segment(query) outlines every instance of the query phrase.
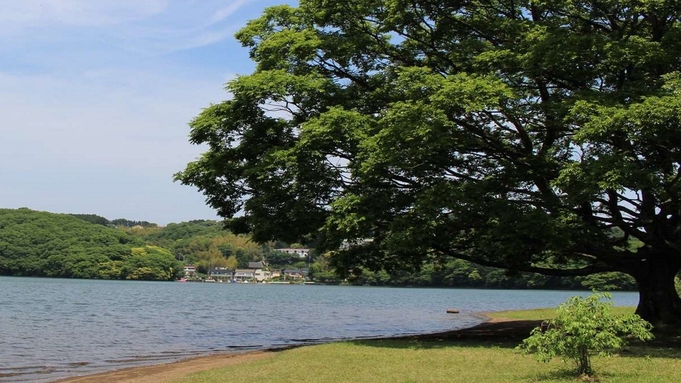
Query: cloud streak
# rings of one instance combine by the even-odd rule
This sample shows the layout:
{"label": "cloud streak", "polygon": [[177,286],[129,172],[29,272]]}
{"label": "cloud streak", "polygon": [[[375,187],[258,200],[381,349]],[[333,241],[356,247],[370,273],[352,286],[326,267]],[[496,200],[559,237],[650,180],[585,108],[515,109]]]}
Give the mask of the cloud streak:
{"label": "cloud streak", "polygon": [[103,27],[133,22],[159,14],[168,7],[168,2],[164,0],[143,0],[92,1],[72,0],[7,0],[2,3],[3,10],[0,14],[0,32],[5,34],[14,33],[19,33],[38,26],[44,27],[63,26],[90,27]]}
{"label": "cloud streak", "polygon": [[17,42],[41,40],[47,42],[72,39],[87,40],[88,35],[83,32],[88,30],[92,38],[100,42],[104,39],[124,50],[156,55],[194,48],[216,43],[230,37],[243,23],[242,19],[237,23],[231,18],[254,0],[219,1],[213,0],[192,1],[180,0],[122,0],[110,1],[56,0],[5,0],[0,14],[0,36],[11,37]]}

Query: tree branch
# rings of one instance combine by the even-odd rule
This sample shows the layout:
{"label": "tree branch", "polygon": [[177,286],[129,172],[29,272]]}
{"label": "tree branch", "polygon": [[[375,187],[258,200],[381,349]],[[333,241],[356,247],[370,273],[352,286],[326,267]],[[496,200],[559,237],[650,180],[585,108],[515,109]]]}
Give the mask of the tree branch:
{"label": "tree branch", "polygon": [[493,267],[512,270],[516,271],[537,273],[545,275],[560,276],[584,276],[596,273],[603,272],[618,271],[611,265],[607,265],[603,263],[594,264],[580,268],[568,269],[557,269],[527,265],[515,265],[509,269],[509,263],[498,262],[482,259],[445,249],[434,249],[444,255],[464,260],[484,266]]}

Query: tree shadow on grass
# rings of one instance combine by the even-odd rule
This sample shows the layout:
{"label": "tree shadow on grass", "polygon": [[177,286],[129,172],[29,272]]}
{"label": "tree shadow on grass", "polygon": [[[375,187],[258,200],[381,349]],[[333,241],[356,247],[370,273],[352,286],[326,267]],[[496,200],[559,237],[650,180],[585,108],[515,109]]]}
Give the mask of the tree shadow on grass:
{"label": "tree shadow on grass", "polygon": [[490,348],[494,347],[505,348],[514,348],[520,344],[523,339],[527,338],[532,330],[540,325],[542,321],[510,321],[494,323],[489,322],[470,328],[439,333],[376,339],[360,340],[351,341],[352,344],[375,347],[400,348],[417,348],[422,349],[441,348],[455,346]]}
{"label": "tree shadow on grass", "polygon": [[629,358],[660,358],[677,359],[681,358],[681,349],[679,346],[673,347],[662,347],[654,345],[632,345],[624,348],[617,353],[620,357]]}
{"label": "tree shadow on grass", "polygon": [[658,332],[654,332],[655,338],[649,341],[644,342],[636,340],[632,342],[624,348],[618,352],[618,356],[625,357],[644,358],[648,357],[659,358],[668,358],[677,359],[681,358],[681,332],[677,331]]}
{"label": "tree shadow on grass", "polygon": [[535,374],[527,377],[527,381],[553,381],[580,382],[606,382],[610,381],[615,377],[626,380],[626,378],[630,378],[634,376],[633,374],[628,374],[620,372],[614,373],[604,371],[598,372],[592,376],[584,375],[580,376],[576,374],[575,369],[561,368],[561,369]]}
{"label": "tree shadow on grass", "polygon": [[[503,348],[508,349],[517,347],[524,339],[528,337],[533,329],[541,325],[542,321],[535,321],[517,320],[519,321],[488,322],[474,327],[446,332],[438,333],[386,338],[354,340],[351,344],[374,347],[409,349],[431,349],[451,347],[490,348]],[[617,353],[622,357],[645,358],[669,358],[676,359],[681,358],[681,335],[677,333],[657,333],[654,340],[647,342],[635,341]]]}

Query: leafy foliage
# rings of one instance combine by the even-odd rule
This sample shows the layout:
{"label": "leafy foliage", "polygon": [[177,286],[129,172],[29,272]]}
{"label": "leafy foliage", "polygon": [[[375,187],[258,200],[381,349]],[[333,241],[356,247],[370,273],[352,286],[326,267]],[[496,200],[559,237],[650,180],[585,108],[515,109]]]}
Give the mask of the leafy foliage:
{"label": "leafy foliage", "polygon": [[589,375],[593,374],[590,358],[593,354],[608,356],[625,346],[629,338],[635,338],[643,341],[652,339],[651,325],[635,314],[615,316],[609,313],[611,302],[602,300],[612,298],[607,294],[595,294],[586,298],[578,297],[572,297],[558,308],[556,317],[548,321],[543,325],[533,330],[530,337],[524,340],[519,347],[526,353],[534,353],[539,361],[547,362],[557,356],[574,361],[577,367],[577,373]]}
{"label": "leafy foliage", "polygon": [[[367,269],[376,272],[416,268],[455,257],[486,266],[552,275],[575,276],[618,271],[636,278],[642,297],[638,312],[656,324],[681,325],[681,299],[674,292],[674,278],[681,268],[681,172],[681,75],[681,15],[677,0],[572,1],[556,0],[489,0],[444,2],[432,0],[301,0],[298,7],[284,6],[271,7],[235,35],[256,63],[256,71],[228,83],[232,99],[209,107],[191,122],[190,142],[207,146],[207,152],[175,176],[183,183],[197,186],[234,233],[250,233],[259,244],[274,240],[312,242],[319,251],[335,251],[331,263],[342,272]],[[338,251],[342,243],[358,244]]]}

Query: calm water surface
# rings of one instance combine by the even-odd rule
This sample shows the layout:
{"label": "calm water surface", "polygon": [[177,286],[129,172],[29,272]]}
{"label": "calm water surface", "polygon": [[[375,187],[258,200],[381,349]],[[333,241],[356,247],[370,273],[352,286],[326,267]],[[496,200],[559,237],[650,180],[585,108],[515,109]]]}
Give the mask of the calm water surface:
{"label": "calm water surface", "polygon": [[[0,277],[0,382],[44,382],[60,378],[144,364],[167,362],[191,356],[220,352],[248,350],[341,339],[435,332],[473,326],[483,321],[476,312],[556,306],[577,293],[569,291],[434,289],[244,284],[107,281]],[[637,293],[615,293],[616,305],[636,305],[638,298]],[[457,308],[462,312],[457,315],[445,314],[446,308]]]}

